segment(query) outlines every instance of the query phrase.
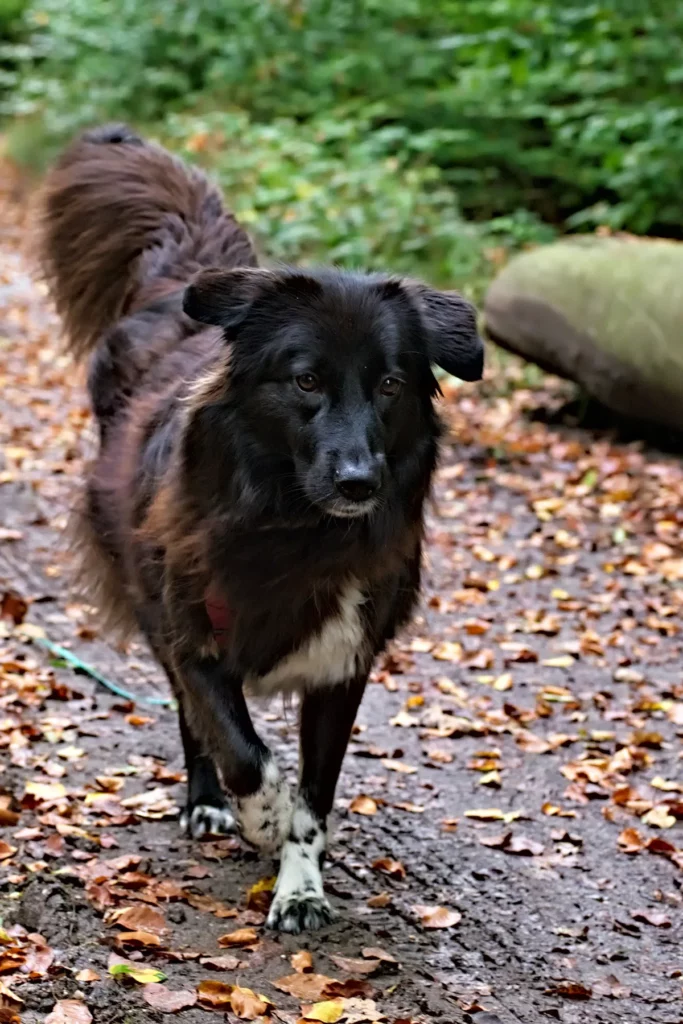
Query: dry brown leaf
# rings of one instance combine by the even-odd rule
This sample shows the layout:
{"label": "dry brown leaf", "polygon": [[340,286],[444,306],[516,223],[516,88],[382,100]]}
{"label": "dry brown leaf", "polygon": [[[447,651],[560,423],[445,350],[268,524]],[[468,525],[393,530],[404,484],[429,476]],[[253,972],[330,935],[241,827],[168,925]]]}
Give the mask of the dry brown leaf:
{"label": "dry brown leaf", "polygon": [[197,1003],[198,996],[196,990],[170,990],[164,984],[155,983],[144,986],[143,998],[146,1003],[155,1009],[163,1013],[176,1013]]}
{"label": "dry brown leaf", "polygon": [[240,1020],[254,1021],[269,1011],[273,1004],[264,996],[255,994],[251,989],[235,985],[230,996],[230,1005],[233,1012]]}
{"label": "dry brown leaf", "polygon": [[377,802],[371,797],[363,795],[359,795],[352,800],[349,806],[349,810],[354,813],[366,816],[371,816],[377,813],[378,807]]}
{"label": "dry brown leaf", "polygon": [[44,1024],[90,1024],[93,1018],[86,1004],[79,1000],[73,999],[66,999],[58,1001],[50,1013],[45,1017]]}
{"label": "dry brown leaf", "polygon": [[158,935],[141,930],[134,930],[119,933],[115,938],[114,942],[117,947],[122,948],[130,947],[135,948],[152,946],[157,947],[161,946],[161,940]]}
{"label": "dry brown leaf", "polygon": [[631,911],[631,916],[634,920],[652,925],[653,926],[667,929],[671,927],[672,923],[670,918],[665,914],[655,910],[646,909]]}
{"label": "dry brown leaf", "polygon": [[382,766],[388,770],[406,774],[413,774],[419,771],[417,767],[405,764],[401,761],[389,758],[383,758],[381,761]]}
{"label": "dry brown leaf", "polygon": [[618,837],[617,843],[622,852],[629,854],[635,854],[640,852],[645,846],[645,841],[639,832],[634,828],[630,827],[623,830]]}
{"label": "dry brown leaf", "polygon": [[316,1001],[321,1000],[325,993],[326,986],[337,980],[327,976],[315,973],[296,973],[281,978],[273,982],[274,987],[298,999]]}
{"label": "dry brown leaf", "polygon": [[200,1003],[216,1008],[220,1008],[230,1006],[231,1002],[231,997],[234,986],[225,982],[209,979],[205,979],[200,982],[196,989],[197,995]]}
{"label": "dry brown leaf", "polygon": [[161,937],[169,931],[164,915],[160,911],[151,907],[135,905],[116,910],[112,915],[112,922],[126,930],[147,932]]}
{"label": "dry brown leaf", "polygon": [[218,942],[219,946],[224,947],[234,947],[247,946],[258,942],[258,935],[254,927],[245,927],[223,935],[219,937]]}
{"label": "dry brown leaf", "polygon": [[392,901],[392,897],[389,893],[383,892],[371,897],[367,901],[367,905],[372,908],[381,909],[390,905]]}
{"label": "dry brown leaf", "polygon": [[300,950],[291,956],[290,961],[292,965],[297,973],[308,973],[312,972],[313,966],[313,959],[311,953],[305,950]]}
{"label": "dry brown leaf", "polygon": [[402,863],[389,857],[382,857],[374,861],[372,865],[373,870],[384,873],[396,878],[406,878],[406,871]]}
{"label": "dry brown leaf", "polygon": [[379,947],[366,947],[362,949],[362,956],[372,960],[376,959],[388,963],[396,964],[398,962],[396,958]]}
{"label": "dry brown leaf", "polygon": [[571,999],[580,1000],[590,999],[592,992],[591,988],[579,982],[567,981],[562,981],[545,990],[547,995],[556,995]]}
{"label": "dry brown leaf", "polygon": [[424,928],[431,929],[443,929],[452,927],[458,924],[462,918],[462,914],[458,911],[440,906],[418,905],[414,905],[411,909],[416,914]]}
{"label": "dry brown leaf", "polygon": [[330,953],[329,958],[342,970],[350,974],[364,974],[369,975],[378,970],[382,962],[380,959],[348,957],[343,955]]}
{"label": "dry brown leaf", "polygon": [[92,983],[96,982],[100,980],[100,975],[95,971],[86,967],[75,975],[75,979],[79,984]]}
{"label": "dry brown leaf", "polygon": [[226,971],[232,971],[237,969],[244,964],[234,955],[227,954],[213,957],[201,957],[199,961],[201,965],[217,970]]}

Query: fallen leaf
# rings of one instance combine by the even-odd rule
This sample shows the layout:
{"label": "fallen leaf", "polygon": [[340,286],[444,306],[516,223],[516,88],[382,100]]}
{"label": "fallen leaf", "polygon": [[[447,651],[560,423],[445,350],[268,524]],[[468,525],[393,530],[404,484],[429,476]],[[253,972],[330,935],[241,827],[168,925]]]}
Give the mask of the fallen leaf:
{"label": "fallen leaf", "polygon": [[135,905],[114,911],[111,918],[112,922],[126,930],[147,932],[161,937],[169,931],[164,915],[160,911],[151,907]]}
{"label": "fallen leaf", "polygon": [[462,660],[463,654],[463,648],[461,644],[457,642],[442,641],[432,648],[432,657],[437,660],[458,663]]}
{"label": "fallen leaf", "polygon": [[139,967],[135,964],[116,962],[111,964],[108,969],[110,974],[114,976],[123,976],[130,977],[140,984],[144,985],[163,982],[167,980],[167,976],[162,971],[153,968]]}
{"label": "fallen leaf", "polygon": [[199,962],[204,966],[217,970],[228,971],[232,971],[238,969],[242,962],[236,957],[228,954],[226,955],[211,957],[201,957]]}
{"label": "fallen leaf", "polygon": [[115,943],[119,948],[134,947],[132,948],[147,947],[157,947],[161,946],[161,940],[158,935],[141,930],[133,930],[119,933],[115,938]]}
{"label": "fallen leaf", "polygon": [[93,1018],[87,1006],[82,1001],[73,999],[66,999],[58,1001],[51,1012],[45,1017],[44,1024],[90,1024]]}
{"label": "fallen leaf", "polygon": [[25,795],[34,799],[36,802],[40,803],[63,799],[67,796],[67,791],[65,787],[62,783],[43,783],[35,781],[27,781],[25,787]]}
{"label": "fallen leaf", "polygon": [[234,986],[228,983],[207,979],[200,982],[196,989],[199,1002],[214,1008],[219,1008],[226,1007],[231,1005],[231,998]]}
{"label": "fallen leaf", "polygon": [[672,780],[667,780],[661,776],[657,776],[650,781],[650,786],[666,792],[678,792],[683,793],[683,783]]}
{"label": "fallen leaf", "polygon": [[349,810],[354,813],[366,816],[371,816],[377,813],[378,807],[377,803],[373,798],[363,795],[359,795],[352,800],[349,806]]}
{"label": "fallen leaf", "polygon": [[521,855],[535,856],[543,853],[544,849],[543,844],[523,835],[514,835],[504,848],[506,853]]}
{"label": "fallen leaf", "polygon": [[79,984],[92,983],[96,982],[100,980],[100,975],[95,971],[89,968],[84,968],[75,975],[75,979]]}
{"label": "fallen leaf", "polygon": [[272,983],[277,989],[301,1000],[319,1000],[324,997],[326,986],[337,980],[326,976],[315,973],[297,973],[280,978]]}
{"label": "fallen leaf", "polygon": [[558,995],[566,998],[580,1000],[589,999],[592,994],[591,988],[586,986],[579,982],[566,981],[562,981],[545,990],[545,993],[549,995]]}
{"label": "fallen leaf", "polygon": [[264,996],[255,994],[251,989],[235,985],[230,996],[230,1007],[239,1019],[253,1021],[267,1013],[273,1004]]}
{"label": "fallen leaf", "polygon": [[218,938],[218,945],[222,947],[245,946],[258,942],[258,935],[254,927],[245,927],[223,935]]}
{"label": "fallen leaf", "polygon": [[406,871],[402,863],[394,859],[386,857],[376,859],[372,864],[373,870],[384,873],[396,878],[406,878]]}
{"label": "fallen leaf", "polygon": [[542,660],[541,664],[545,667],[562,668],[571,668],[575,663],[575,659],[569,655],[562,655]]}
{"label": "fallen leaf", "polygon": [[398,963],[396,958],[381,948],[377,947],[366,947],[362,949],[362,956],[372,960],[376,959],[385,962],[394,964]]}
{"label": "fallen leaf", "polygon": [[673,827],[676,823],[676,818],[671,814],[668,806],[664,804],[660,804],[655,806],[640,819],[643,824],[659,828],[666,829]]}
{"label": "fallen leaf", "polygon": [[405,774],[413,774],[419,771],[417,767],[405,764],[401,761],[389,758],[383,758],[381,761],[382,766],[386,769]]}
{"label": "fallen leaf", "polygon": [[336,1024],[344,1013],[345,999],[324,1000],[302,1008],[303,1021],[307,1021],[322,1022],[322,1024]]}
{"label": "fallen leaf", "polygon": [[577,818],[577,812],[573,810],[566,810],[559,806],[548,802],[543,804],[541,809],[543,814],[550,816],[570,818]]}
{"label": "fallen leaf", "polygon": [[515,811],[505,812],[498,808],[484,808],[482,809],[473,809],[465,811],[465,816],[472,819],[487,821],[502,821],[509,824],[522,816],[523,811]]}
{"label": "fallen leaf", "polygon": [[252,885],[247,894],[247,907],[252,910],[255,910],[267,913],[273,898],[272,896],[276,881],[276,876],[270,876],[261,879]]}
{"label": "fallen leaf", "polygon": [[639,853],[645,846],[645,841],[636,828],[629,827],[623,830],[618,837],[617,842],[619,847],[624,853],[631,854]]}
{"label": "fallen leaf", "polygon": [[382,960],[378,959],[361,958],[349,957],[337,954],[329,953],[329,958],[342,970],[350,974],[355,974],[357,973],[370,975],[380,968]]}
{"label": "fallen leaf", "polygon": [[393,804],[394,808],[411,813],[419,814],[424,813],[425,807],[414,803],[410,801],[399,801]]}
{"label": "fallen leaf", "polygon": [[418,917],[423,927],[429,929],[443,929],[452,927],[458,924],[462,918],[462,914],[458,911],[440,906],[414,905],[411,909]]}
{"label": "fallen leaf", "polygon": [[143,993],[143,999],[147,1004],[163,1013],[176,1013],[197,1003],[198,996],[195,990],[170,990],[164,984],[154,983],[145,986]]}
{"label": "fallen leaf", "polygon": [[389,893],[383,892],[371,897],[367,901],[367,905],[372,908],[378,909],[384,908],[390,905],[392,901],[392,897]]}
{"label": "fallen leaf", "polygon": [[291,964],[298,973],[308,973],[312,972],[313,966],[313,959],[310,952],[302,950],[293,954],[290,959]]}
{"label": "fallen leaf", "polygon": [[0,860],[4,860],[9,858],[13,856],[17,851],[17,847],[12,846],[5,841],[0,839]]}
{"label": "fallen leaf", "polygon": [[655,927],[666,928],[670,928],[672,924],[671,919],[665,914],[657,911],[646,909],[631,911],[631,917],[637,921],[646,923]]}

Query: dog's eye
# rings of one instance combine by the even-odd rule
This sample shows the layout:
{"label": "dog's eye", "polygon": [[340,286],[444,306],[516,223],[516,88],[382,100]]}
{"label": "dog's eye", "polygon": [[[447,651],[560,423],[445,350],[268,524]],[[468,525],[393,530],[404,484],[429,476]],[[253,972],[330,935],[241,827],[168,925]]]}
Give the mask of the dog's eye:
{"label": "dog's eye", "polygon": [[395,397],[401,389],[403,382],[397,378],[393,377],[385,377],[380,384],[380,392],[383,396],[390,397]]}
{"label": "dog's eye", "polygon": [[297,376],[295,379],[297,385],[303,392],[310,393],[319,390],[319,381],[315,374],[309,373],[304,373]]}

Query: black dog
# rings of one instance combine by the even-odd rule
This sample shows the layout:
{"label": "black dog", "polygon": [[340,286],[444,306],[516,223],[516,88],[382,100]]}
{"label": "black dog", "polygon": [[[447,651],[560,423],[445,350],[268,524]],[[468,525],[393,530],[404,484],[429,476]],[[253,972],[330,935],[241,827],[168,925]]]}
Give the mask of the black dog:
{"label": "black dog", "polygon": [[[281,866],[268,924],[285,932],[317,927],[333,918],[322,884],[326,826],[340,767],[373,658],[410,616],[419,588],[424,502],[435,465],[440,428],[432,402],[439,390],[430,363],[468,381],[481,377],[483,357],[473,308],[456,293],[437,292],[417,282],[333,270],[257,269],[253,246],[205,178],[120,126],[88,133],[68,150],[47,180],[42,227],[42,262],[75,356],[91,355],[89,388],[100,431],[100,452],[88,478],[82,520],[87,571],[99,605],[116,623],[143,629],[177,696],[190,785],[184,823],[193,836],[232,827],[222,787],[231,794],[244,837],[263,849],[280,852]],[[288,690],[300,693],[301,774],[294,802],[270,752],[253,728],[243,691],[265,694]]]}

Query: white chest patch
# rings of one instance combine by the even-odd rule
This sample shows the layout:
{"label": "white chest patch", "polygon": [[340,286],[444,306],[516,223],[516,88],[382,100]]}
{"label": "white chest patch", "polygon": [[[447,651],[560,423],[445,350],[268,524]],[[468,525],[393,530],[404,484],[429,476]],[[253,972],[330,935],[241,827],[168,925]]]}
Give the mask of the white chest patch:
{"label": "white chest patch", "polygon": [[312,686],[336,683],[353,678],[357,671],[358,659],[365,651],[365,639],[362,621],[359,609],[366,599],[356,584],[349,584],[341,596],[338,614],[324,622],[320,631],[308,639],[305,644],[285,657],[264,676],[248,678],[245,682],[247,689],[253,694],[266,696],[279,691],[292,691]]}

